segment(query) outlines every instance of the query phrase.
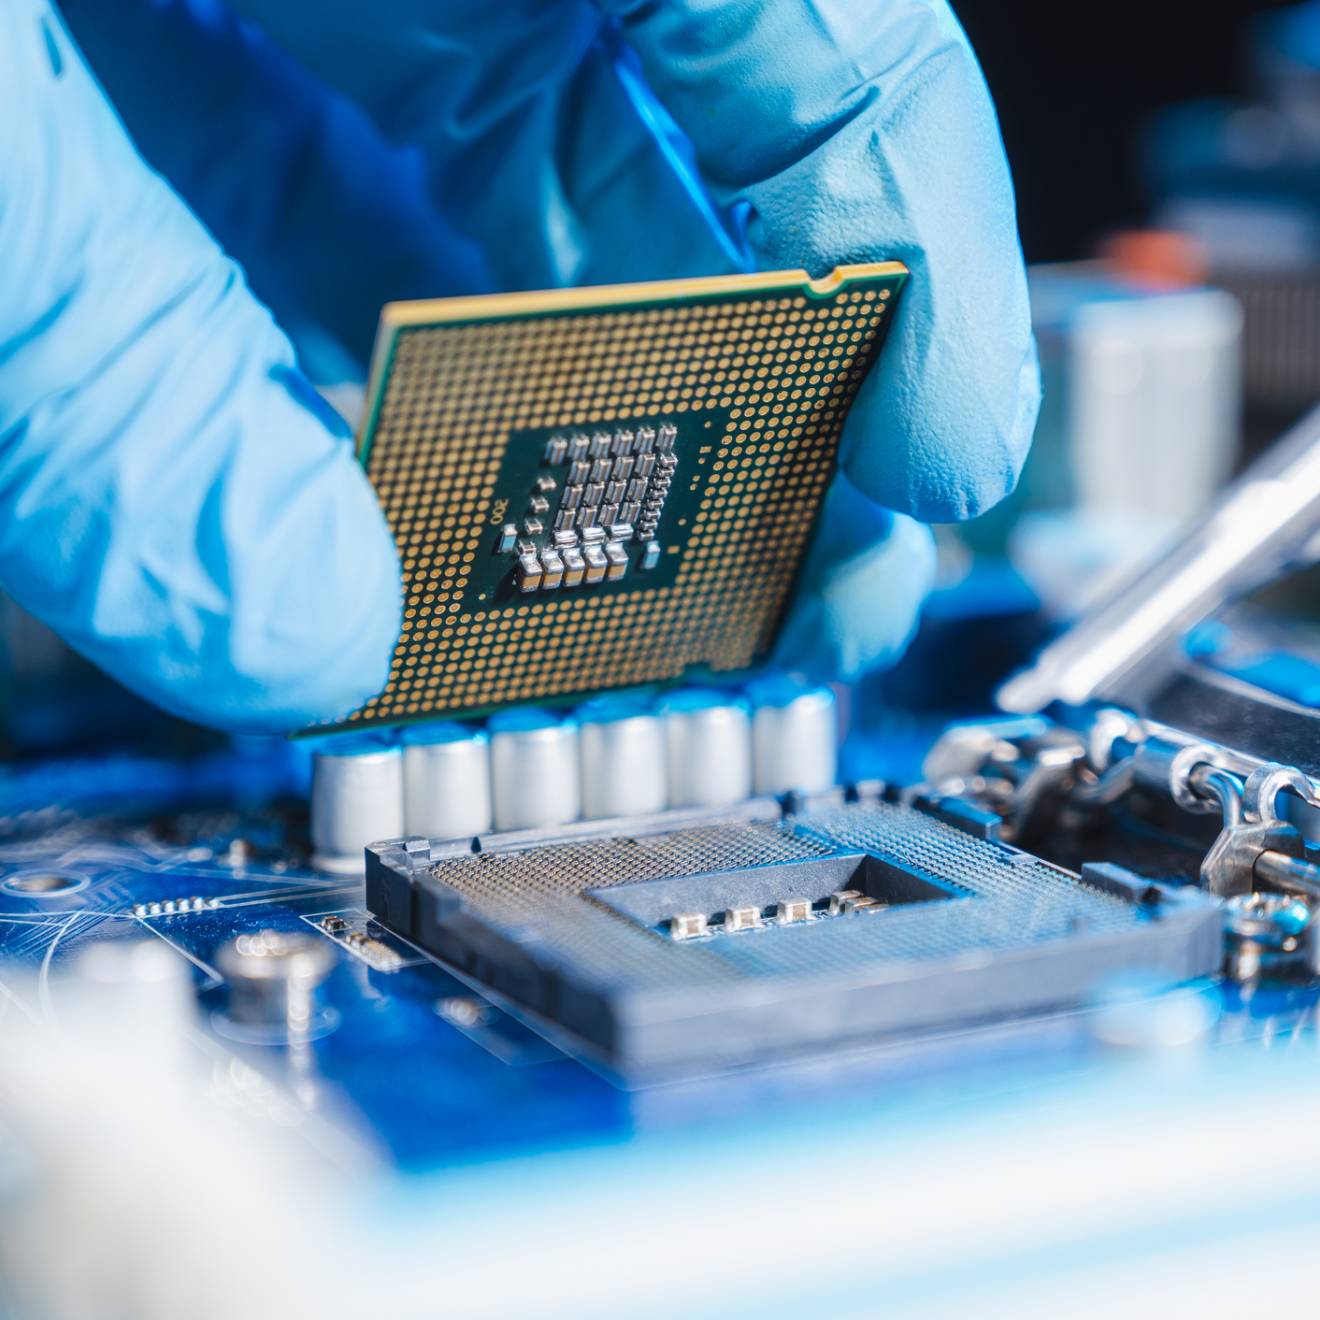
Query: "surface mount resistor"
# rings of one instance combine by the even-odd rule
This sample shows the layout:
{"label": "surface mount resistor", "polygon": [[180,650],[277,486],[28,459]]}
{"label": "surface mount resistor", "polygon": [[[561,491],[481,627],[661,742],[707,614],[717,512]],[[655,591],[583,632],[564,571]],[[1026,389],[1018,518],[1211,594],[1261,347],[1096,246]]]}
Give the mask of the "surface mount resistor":
{"label": "surface mount resistor", "polygon": [[729,908],[725,915],[723,926],[726,932],[733,933],[759,928],[761,924],[761,916],[760,909],[754,906],[745,906]]}
{"label": "surface mount resistor", "polygon": [[669,932],[672,939],[678,941],[700,938],[710,934],[706,913],[685,913],[676,915],[669,920]]}
{"label": "surface mount resistor", "polygon": [[627,553],[623,545],[615,541],[610,541],[605,548],[605,553],[607,561],[607,580],[613,581],[621,579],[625,576],[629,562]]}
{"label": "surface mount resistor", "polygon": [[872,896],[862,895],[861,897],[845,902],[843,910],[845,915],[852,915],[858,913],[873,914],[883,910],[887,905]]}
{"label": "surface mount resistor", "polygon": [[582,552],[575,547],[568,547],[561,552],[564,565],[564,574],[563,585],[567,588],[576,587],[584,581],[586,567]]}
{"label": "surface mount resistor", "polygon": [[535,552],[531,551],[525,551],[519,555],[516,573],[517,586],[522,593],[533,593],[540,587],[543,574],[541,564]]}
{"label": "surface mount resistor", "polygon": [[559,588],[564,576],[564,563],[559,553],[553,548],[545,548],[540,553],[540,561],[543,572],[542,589],[549,590]]}
{"label": "surface mount resistor", "polygon": [[777,904],[775,910],[775,921],[781,925],[792,924],[809,921],[812,916],[812,905],[810,901],[805,899],[784,900]]}
{"label": "surface mount resistor", "polygon": [[583,555],[585,563],[585,581],[589,584],[599,583],[604,579],[609,566],[605,550],[598,544],[584,546]]}

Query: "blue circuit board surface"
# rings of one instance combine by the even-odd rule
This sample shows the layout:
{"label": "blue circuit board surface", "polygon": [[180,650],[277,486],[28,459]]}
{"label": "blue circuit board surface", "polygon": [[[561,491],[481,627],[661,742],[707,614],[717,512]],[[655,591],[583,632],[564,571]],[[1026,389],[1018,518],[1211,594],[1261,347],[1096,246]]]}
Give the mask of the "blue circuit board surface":
{"label": "blue circuit board surface", "polygon": [[[1039,1067],[1052,1073],[1093,1062],[1096,1042],[1084,1012],[815,1057],[641,1090],[624,1090],[565,1054],[416,947],[375,923],[365,910],[361,880],[320,875],[301,862],[305,854],[305,749],[255,742],[184,761],[120,756],[10,768],[0,782],[0,995],[58,1024],[62,989],[76,973],[77,956],[98,941],[147,939],[165,942],[188,961],[196,988],[199,1020],[215,1048],[253,1064],[306,1108],[349,1127],[396,1168],[412,1172],[562,1147],[616,1143],[636,1133],[788,1114],[820,1103],[926,1091],[935,1103],[953,1103],[972,1078],[981,1094],[1001,1076],[1017,1087]],[[247,1039],[228,1025],[217,949],[239,935],[268,929],[311,931],[339,946],[317,1027],[297,1049]],[[1237,1039],[1278,1039],[1310,1021],[1315,997],[1311,990],[1257,990],[1250,997],[1209,985],[1221,1036]]]}

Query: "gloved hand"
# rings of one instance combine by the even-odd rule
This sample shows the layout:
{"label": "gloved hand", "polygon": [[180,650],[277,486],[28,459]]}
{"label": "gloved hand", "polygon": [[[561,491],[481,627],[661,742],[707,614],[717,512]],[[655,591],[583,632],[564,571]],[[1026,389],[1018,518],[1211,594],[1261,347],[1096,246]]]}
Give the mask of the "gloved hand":
{"label": "gloved hand", "polygon": [[238,728],[284,728],[351,707],[383,684],[400,616],[397,559],[373,493],[355,461],[345,427],[298,374],[289,342],[179,197],[144,167],[45,0],[5,0],[0,10],[0,583],[16,600],[123,682],[183,716]]}
{"label": "gloved hand", "polygon": [[[510,0],[496,11],[477,0],[386,0],[369,7],[328,0],[131,0],[64,0],[64,9],[140,147],[181,191],[304,345],[330,338],[363,357],[380,302],[393,297],[687,275],[742,267],[827,269],[842,262],[897,257],[915,272],[883,359],[860,393],[845,435],[844,470],[785,637],[786,658],[815,670],[859,671],[903,645],[933,569],[930,535],[913,521],[964,518],[990,505],[1011,486],[1034,425],[1038,385],[1009,180],[988,96],[962,34],[943,0]],[[356,651],[365,688],[376,624],[353,584],[329,572],[318,590],[342,593],[362,646]],[[143,686],[167,679],[138,653],[116,671]],[[236,714],[240,700],[222,712],[177,688],[174,704],[214,718]],[[41,173],[0,172],[0,190]]]}

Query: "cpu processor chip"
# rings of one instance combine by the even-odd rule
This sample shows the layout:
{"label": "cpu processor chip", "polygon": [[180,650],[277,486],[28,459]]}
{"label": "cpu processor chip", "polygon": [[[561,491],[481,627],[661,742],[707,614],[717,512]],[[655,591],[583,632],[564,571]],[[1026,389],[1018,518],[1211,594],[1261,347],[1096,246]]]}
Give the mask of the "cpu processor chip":
{"label": "cpu processor chip", "polygon": [[836,465],[841,428],[852,400],[883,340],[908,272],[897,262],[843,267],[815,282],[801,271],[390,304],[382,315],[359,452],[399,546],[405,593],[403,628],[385,689],[339,724],[348,728],[484,713],[513,703],[566,701],[603,689],[669,681],[697,669],[725,672],[751,668],[771,650]]}

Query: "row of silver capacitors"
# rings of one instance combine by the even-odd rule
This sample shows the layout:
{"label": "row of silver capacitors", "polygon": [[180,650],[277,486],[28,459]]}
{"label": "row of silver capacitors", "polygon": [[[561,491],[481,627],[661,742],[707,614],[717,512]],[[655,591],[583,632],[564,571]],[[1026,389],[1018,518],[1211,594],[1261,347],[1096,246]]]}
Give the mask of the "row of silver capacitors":
{"label": "row of silver capacitors", "polygon": [[839,716],[831,689],[777,676],[752,685],[745,694],[684,688],[656,703],[629,696],[605,696],[588,702],[569,717],[537,708],[500,712],[483,726],[454,723],[422,725],[393,736],[360,734],[326,740],[313,754],[311,817],[313,864],[324,871],[360,872],[367,843],[406,836],[453,839],[488,833],[553,827],[578,820],[647,815],[670,808],[721,806],[788,791],[819,792],[836,784]]}

